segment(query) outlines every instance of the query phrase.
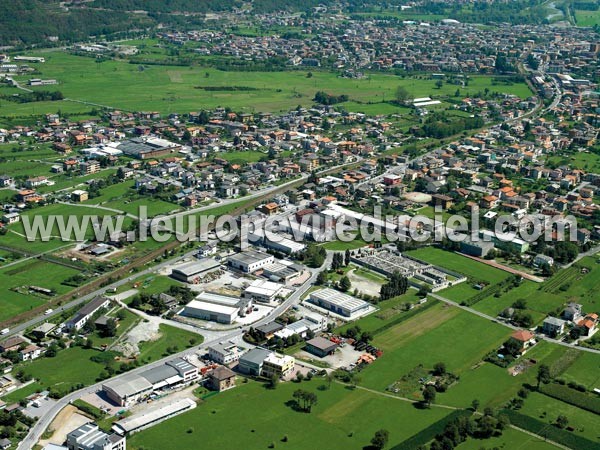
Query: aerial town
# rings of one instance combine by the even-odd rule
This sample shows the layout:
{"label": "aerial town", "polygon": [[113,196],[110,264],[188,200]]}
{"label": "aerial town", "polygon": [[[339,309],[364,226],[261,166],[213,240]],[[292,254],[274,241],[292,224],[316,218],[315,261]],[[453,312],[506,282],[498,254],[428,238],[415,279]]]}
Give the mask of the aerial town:
{"label": "aerial town", "polygon": [[[35,6],[5,5],[15,18],[2,20],[0,35],[0,450],[162,450],[186,448],[391,449],[600,449],[600,91],[600,11],[595,1],[469,1],[363,2],[227,1],[218,8],[210,2],[106,1],[35,2]],[[56,23],[45,25],[41,7]]]}

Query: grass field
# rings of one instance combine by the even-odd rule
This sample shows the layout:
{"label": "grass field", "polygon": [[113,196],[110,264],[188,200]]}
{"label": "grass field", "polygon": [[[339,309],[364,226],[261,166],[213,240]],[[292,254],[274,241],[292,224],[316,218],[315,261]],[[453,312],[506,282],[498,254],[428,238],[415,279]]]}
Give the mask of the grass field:
{"label": "grass field", "polygon": [[28,385],[22,388],[13,391],[6,395],[1,397],[3,401],[9,404],[14,402],[18,402],[18,401],[31,395],[39,391],[40,392],[44,390],[43,386],[36,382],[33,382]]}
{"label": "grass field", "polygon": [[575,429],[574,433],[594,441],[600,440],[600,429],[598,429],[598,416],[591,412],[586,411],[540,393],[532,392],[525,401],[523,407],[519,412],[530,416],[548,423],[551,426],[559,415],[565,415],[569,420],[569,425]]}
{"label": "grass field", "polygon": [[600,8],[599,10],[593,11],[576,10],[575,15],[576,21],[578,26],[585,27],[592,27],[595,25],[600,25]]}
{"label": "grass field", "polygon": [[[441,361],[446,363],[448,370],[463,377],[476,363],[480,362],[484,355],[505,340],[511,331],[507,329],[454,307],[449,307],[443,304],[437,304],[420,314],[376,336],[373,343],[384,351],[384,355],[361,372],[362,382],[367,387],[383,390],[419,364],[429,367]],[[440,395],[440,402],[445,403],[444,396]]]}
{"label": "grass field", "polygon": [[495,316],[510,306],[517,300],[522,299],[527,302],[527,312],[531,314],[535,323],[545,318],[548,313],[563,305],[565,298],[553,293],[540,291],[541,284],[525,280],[517,287],[510,290],[499,297],[490,296],[473,305],[473,308],[489,315]]}
{"label": "grass field", "polygon": [[[92,349],[85,349],[81,347],[72,347],[58,352],[56,357],[51,358],[43,357],[18,367],[14,370],[22,370],[37,380],[37,388],[54,389],[62,393],[66,393],[74,386],[81,384],[88,386],[95,382],[104,369],[104,364],[97,363],[90,360],[91,357],[102,354],[102,352]],[[197,344],[202,342],[202,336],[169,326],[161,325],[160,330],[162,335],[157,341],[142,343],[140,347],[140,352],[139,360],[145,363],[167,356],[167,348],[177,347],[179,352],[190,345],[190,339],[194,338]],[[137,320],[136,316],[128,312],[126,318],[118,329],[118,335],[126,332],[128,327]],[[12,394],[16,400],[30,394],[29,390]],[[93,335],[94,345],[111,342]]]}
{"label": "grass field", "polygon": [[556,447],[540,438],[532,436],[518,430],[508,428],[503,431],[501,436],[497,437],[493,437],[485,440],[481,439],[470,438],[463,443],[454,448],[460,450],[468,450],[497,449],[516,449],[539,450],[556,450]]}
{"label": "grass field", "polygon": [[547,158],[547,162],[558,166],[563,165],[568,165],[576,169],[591,171],[596,171],[600,170],[600,156],[589,151],[585,151],[581,152],[577,152],[571,155],[564,155],[550,156]]}
{"label": "grass field", "polygon": [[80,272],[74,269],[39,260],[33,259],[10,266],[0,270],[0,321],[6,320],[16,315],[34,308],[43,304],[52,298],[28,294],[26,290],[21,293],[11,289],[23,286],[34,285],[54,290],[59,295],[74,289],[69,286],[61,285],[62,281]]}
{"label": "grass field", "polygon": [[[327,390],[318,390],[319,386],[325,384],[320,380],[314,378],[311,382],[281,384],[274,390],[268,390],[257,382],[241,383],[236,388],[214,396],[202,403],[194,410],[176,417],[132,436],[127,442],[131,449],[164,450],[187,448],[197,448],[199,435],[205,447],[227,449],[242,448],[250,450],[266,448],[270,446],[291,449],[325,448],[329,450],[362,448],[368,444],[376,430],[383,428],[390,430],[390,448],[448,414],[448,410],[437,408],[418,410],[408,403],[362,390],[349,390],[335,383]],[[295,411],[289,405],[293,391],[299,388],[315,392],[319,399],[310,414]],[[251,413],[241,405],[251,405]],[[287,435],[287,443],[281,441]]]}
{"label": "grass field", "polygon": [[90,358],[101,353],[96,350],[73,347],[58,352],[55,358],[48,358],[42,357],[24,366],[23,371],[35,378],[44,389],[54,389],[62,393],[66,393],[74,386],[79,384],[90,385],[94,383],[104,368],[103,365],[91,361]]}
{"label": "grass field", "polygon": [[154,341],[141,343],[139,347],[140,351],[139,360],[145,362],[155,361],[168,355],[167,351],[168,347],[178,352],[183,350],[191,345],[190,340],[196,341],[194,345],[200,344],[203,339],[200,335],[167,325],[161,324],[159,328],[162,335],[158,340]]}
{"label": "grass field", "polygon": [[[404,85],[414,97],[454,95],[457,85],[446,84],[440,89],[435,88],[435,80],[411,78],[403,79],[394,75],[373,74],[367,79],[348,79],[339,77],[334,73],[314,71],[312,77],[307,77],[307,71],[265,72],[227,72],[200,66],[185,67],[173,66],[145,66],[143,70],[137,65],[119,61],[96,62],[90,58],[75,56],[60,52],[36,51],[46,57],[46,63],[39,67],[42,77],[59,79],[58,89],[68,98],[109,106],[125,110],[155,110],[167,113],[176,111],[183,112],[220,106],[228,106],[236,110],[257,111],[282,111],[298,105],[310,105],[316,91],[324,89],[335,95],[347,94],[352,101],[375,102],[393,99],[397,86]],[[0,116],[33,115],[60,110],[82,112],[93,107],[65,101],[24,104],[16,108],[13,103],[4,101],[0,106]],[[491,77],[473,75],[467,88],[461,89],[463,95],[473,95],[488,88],[492,91],[511,93],[525,97],[532,95],[525,84],[495,85]],[[235,86],[249,88],[248,90],[205,90],[201,87],[216,87]]]}
{"label": "grass field", "polygon": [[400,307],[405,303],[414,303],[418,301],[417,291],[413,289],[409,289],[406,294],[387,300],[380,302],[377,306],[379,310],[371,314],[356,321],[347,324],[339,328],[339,333],[348,328],[358,325],[362,330],[372,332],[391,323],[399,319],[406,314]]}
{"label": "grass field", "polygon": [[586,386],[589,390],[600,387],[600,355],[587,352],[582,352],[581,356],[560,376],[568,381],[573,381]]}
{"label": "grass field", "polygon": [[233,164],[245,164],[254,162],[258,162],[262,157],[263,159],[268,154],[258,151],[236,151],[234,152],[229,152],[219,153],[218,157],[226,160]]}

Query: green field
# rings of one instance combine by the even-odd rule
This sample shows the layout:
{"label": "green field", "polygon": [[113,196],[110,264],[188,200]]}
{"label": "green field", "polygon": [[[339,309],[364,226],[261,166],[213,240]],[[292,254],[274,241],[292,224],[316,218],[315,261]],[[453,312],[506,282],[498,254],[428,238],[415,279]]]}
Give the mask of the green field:
{"label": "green field", "polygon": [[502,436],[489,438],[484,440],[480,439],[471,438],[456,447],[457,450],[468,450],[497,449],[516,449],[539,450],[556,450],[557,447],[545,441],[541,438],[532,436],[518,430],[510,428],[503,430]]}
{"label": "green field", "polygon": [[600,156],[587,150],[582,152],[577,152],[571,155],[549,156],[546,161],[550,164],[558,166],[564,165],[568,165],[573,168],[593,172],[600,170]]}
{"label": "green field", "polygon": [[[368,444],[376,430],[383,428],[390,430],[390,447],[401,442],[432,423],[447,415],[450,411],[439,408],[420,410],[408,403],[362,390],[350,390],[335,383],[329,389],[319,390],[318,386],[327,384],[317,378],[309,382],[280,384],[275,390],[269,390],[257,382],[241,383],[235,388],[212,397],[199,405],[195,410],[181,415],[134,435],[128,439],[128,447],[133,449],[164,450],[187,448],[197,448],[199,436],[206,447],[229,449],[237,448],[252,449],[265,449],[273,443],[276,448],[296,449],[321,448],[330,450],[362,448]],[[289,405],[293,391],[299,388],[315,392],[319,401],[310,414],[294,411]],[[287,435],[287,443],[281,441]]]}
{"label": "green field", "polygon": [[358,326],[364,331],[372,332],[397,321],[401,320],[407,313],[400,308],[405,303],[415,303],[420,300],[415,289],[409,289],[406,294],[388,300],[382,301],[377,304],[378,310],[356,321],[347,324],[339,328],[338,332],[342,332],[348,328]]}
{"label": "green field", "polygon": [[194,340],[196,345],[200,344],[203,339],[200,335],[167,325],[162,324],[158,327],[161,333],[161,337],[154,341],[141,343],[139,347],[140,351],[139,360],[145,363],[160,359],[168,355],[167,350],[169,348],[173,349],[177,352],[181,351],[191,346],[190,340]]}
{"label": "green field", "polygon": [[594,441],[600,440],[600,431],[598,428],[598,416],[593,413],[584,410],[537,392],[532,392],[525,401],[523,407],[519,412],[551,424],[555,421],[559,414],[565,415],[569,420],[569,425],[575,429],[574,434],[582,436]]}
{"label": "green field", "polygon": [[266,157],[268,155],[266,153],[258,151],[236,151],[232,152],[226,152],[217,154],[218,157],[226,160],[232,164],[245,164],[249,163],[258,162],[262,158]]}
{"label": "green field", "polygon": [[585,385],[587,389],[591,390],[600,387],[600,355],[587,352],[582,352],[581,356],[560,376],[568,381],[573,381]]}
{"label": "green field", "polygon": [[[54,51],[36,51],[46,57],[46,63],[39,66],[40,76],[59,80],[58,90],[62,91],[66,98],[79,100],[126,110],[156,110],[163,113],[195,111],[201,108],[213,108],[219,106],[228,106],[236,110],[255,111],[283,111],[300,104],[306,106],[312,104],[312,99],[318,90],[326,89],[329,93],[337,95],[347,94],[351,101],[370,102],[391,101],[399,84],[405,86],[414,97],[454,95],[457,85],[446,84],[440,89],[435,88],[435,80],[411,78],[404,79],[393,75],[372,74],[366,79],[357,80],[338,77],[334,72],[314,71],[312,77],[307,77],[307,71],[266,72],[237,72],[221,71],[208,67],[196,66],[188,67],[153,65],[144,66],[143,71],[138,65],[120,61],[107,61],[99,63],[90,58],[76,56]],[[94,106],[64,101],[21,104],[4,101],[0,104],[0,116],[27,116],[59,111],[76,112],[90,111]],[[473,75],[467,88],[460,89],[463,96],[472,95],[485,89],[528,97],[531,93],[525,84],[495,84],[491,77]],[[205,90],[201,87],[242,87],[242,90]]]}
{"label": "green field", "polygon": [[69,286],[62,285],[61,282],[79,272],[78,270],[39,260],[33,259],[0,269],[0,323],[16,315],[42,305],[52,298],[28,294],[26,289],[22,294],[11,289],[23,286],[34,285],[53,290],[59,295],[74,289]]}
{"label": "green field", "polygon": [[13,391],[6,395],[1,397],[3,401],[9,404],[14,402],[18,402],[22,399],[27,397],[37,392],[40,392],[44,390],[43,386],[36,382],[33,382],[28,385],[22,388]]}
{"label": "green field", "polygon": [[593,11],[575,10],[575,18],[578,26],[585,27],[592,27],[596,25],[600,25],[600,8],[599,10]]}
{"label": "green field", "polygon": [[[367,387],[383,390],[419,364],[429,367],[440,361],[446,362],[448,370],[461,376],[466,373],[490,351],[506,339],[510,332],[507,328],[497,325],[454,307],[450,307],[444,304],[438,304],[402,323],[374,337],[373,344],[384,351],[384,355],[361,372],[362,382]],[[441,395],[440,402],[445,403]]]}
{"label": "green field", "polygon": [[43,357],[23,366],[23,371],[27,374],[31,375],[45,389],[53,389],[66,394],[73,387],[80,384],[87,385],[94,384],[105,366],[91,361],[90,358],[101,353],[100,351],[78,347],[74,347],[57,352],[56,357],[50,358]]}
{"label": "green field", "polygon": [[[42,357],[32,362],[28,362],[15,367],[15,371],[22,370],[36,380],[36,389],[53,389],[62,394],[67,393],[73,387],[80,384],[87,386],[95,383],[100,375],[104,370],[104,364],[91,361],[90,357],[102,355],[101,351],[93,349],[87,349],[80,347],[72,347],[58,352],[55,358]],[[144,363],[160,359],[168,355],[167,349],[175,347],[180,351],[190,346],[190,339],[194,338],[197,344],[202,343],[202,336],[165,325],[160,325],[160,331],[162,335],[157,341],[140,343],[140,354],[138,359]],[[126,318],[118,329],[118,335],[125,333],[130,326],[138,319],[133,313],[128,312]],[[95,346],[110,342],[115,339],[103,339],[95,335],[91,337]],[[22,392],[14,393],[12,397],[17,400],[31,393],[31,389],[23,389]]]}
{"label": "green field", "polygon": [[501,295],[500,297],[490,296],[473,305],[473,308],[477,310],[492,316],[496,316],[505,309],[509,307],[517,300],[524,299],[527,303],[527,312],[531,314],[536,323],[545,318],[549,313],[562,306],[565,301],[565,299],[559,295],[549,292],[544,292],[540,291],[542,284],[524,280],[519,286]]}

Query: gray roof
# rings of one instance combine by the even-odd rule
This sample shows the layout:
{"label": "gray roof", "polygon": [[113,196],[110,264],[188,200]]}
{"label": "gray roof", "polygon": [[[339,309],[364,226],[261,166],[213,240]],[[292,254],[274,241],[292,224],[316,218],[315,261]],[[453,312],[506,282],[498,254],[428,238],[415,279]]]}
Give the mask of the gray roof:
{"label": "gray roof", "polygon": [[329,340],[322,337],[316,337],[306,342],[308,346],[309,345],[315,348],[317,348],[323,351],[328,352],[333,350],[337,348],[337,344]]}
{"label": "gray roof", "polygon": [[259,365],[263,363],[264,361],[272,352],[268,350],[261,348],[255,348],[244,354],[240,359],[240,363],[243,362]]}
{"label": "gray roof", "polygon": [[126,374],[120,378],[103,383],[103,387],[109,388],[122,398],[127,397],[152,389],[153,385],[149,383],[147,379],[135,374]]}
{"label": "gray roof", "polygon": [[205,258],[182,264],[173,268],[173,272],[178,272],[185,276],[190,276],[210,270],[218,268],[220,265],[220,263],[214,259]]}
{"label": "gray roof", "polygon": [[547,317],[544,321],[544,323],[548,323],[556,326],[560,326],[564,325],[565,321],[562,320],[554,317],[549,316],[551,317]]}
{"label": "gray roof", "polygon": [[256,327],[255,329],[265,334],[272,333],[273,333],[280,330],[284,327],[283,325],[276,322],[272,322]]}
{"label": "gray roof", "polygon": [[178,371],[174,368],[165,364],[155,368],[150,369],[141,373],[141,376],[153,385],[163,381],[167,379],[179,375]]}

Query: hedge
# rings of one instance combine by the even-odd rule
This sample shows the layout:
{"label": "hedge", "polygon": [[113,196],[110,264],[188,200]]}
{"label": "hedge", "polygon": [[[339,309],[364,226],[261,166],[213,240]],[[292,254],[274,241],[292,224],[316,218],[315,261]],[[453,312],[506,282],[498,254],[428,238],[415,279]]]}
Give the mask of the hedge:
{"label": "hedge", "polygon": [[600,414],[600,398],[590,396],[582,392],[576,390],[569,387],[554,383],[548,384],[541,384],[539,390],[541,393],[569,404],[591,412],[596,414]]}
{"label": "hedge", "polygon": [[463,409],[452,411],[449,415],[448,415],[419,432],[406,440],[395,446],[390,450],[413,450],[422,445],[424,445],[431,441],[439,434],[442,434],[447,424],[462,416],[472,416],[472,411]]}
{"label": "hedge", "polygon": [[511,424],[515,426],[531,432],[540,436],[573,449],[600,450],[600,443],[595,442],[552,425],[508,409],[504,409],[500,411],[509,417]]}
{"label": "hedge", "polygon": [[80,399],[75,400],[71,403],[81,411],[91,416],[95,419],[101,419],[105,417],[105,413],[98,408]]}

